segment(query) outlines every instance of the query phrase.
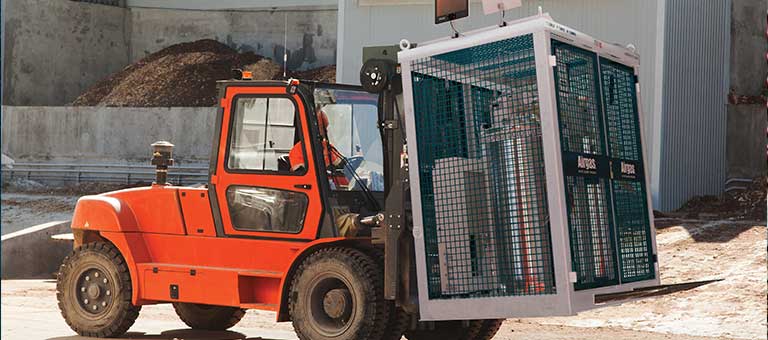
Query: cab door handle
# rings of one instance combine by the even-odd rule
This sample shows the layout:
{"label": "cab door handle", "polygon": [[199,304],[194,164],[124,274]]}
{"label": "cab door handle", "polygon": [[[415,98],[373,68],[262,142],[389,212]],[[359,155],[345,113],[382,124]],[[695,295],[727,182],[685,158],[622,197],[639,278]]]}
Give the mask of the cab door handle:
{"label": "cab door handle", "polygon": [[294,185],[294,187],[295,188],[306,190],[309,190],[313,187],[309,184],[298,184]]}

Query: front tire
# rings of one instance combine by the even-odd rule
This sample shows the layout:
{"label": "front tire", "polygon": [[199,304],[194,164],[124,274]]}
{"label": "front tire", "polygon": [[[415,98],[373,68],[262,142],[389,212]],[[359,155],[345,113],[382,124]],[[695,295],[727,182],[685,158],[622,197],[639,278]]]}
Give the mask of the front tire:
{"label": "front tire", "polygon": [[133,324],[138,316],[141,307],[131,304],[132,292],[131,280],[127,265],[117,249],[111,243],[96,242],[83,245],[75,249],[71,255],[66,258],[60,268],[57,278],[57,293],[58,305],[63,317],[72,330],[82,336],[95,337],[116,337],[125,333]]}
{"label": "front tire", "polygon": [[331,339],[340,340],[381,339],[389,319],[390,305],[383,297],[383,279],[381,269],[369,256],[358,250],[346,248],[327,248],[310,255],[300,266],[292,283],[290,296],[289,311],[296,334],[301,340],[312,340]]}
{"label": "front tire", "polygon": [[216,306],[199,304],[185,303],[173,303],[174,310],[183,322],[191,328],[195,329],[221,331],[233,327],[242,319],[245,314],[245,310],[235,307]]}

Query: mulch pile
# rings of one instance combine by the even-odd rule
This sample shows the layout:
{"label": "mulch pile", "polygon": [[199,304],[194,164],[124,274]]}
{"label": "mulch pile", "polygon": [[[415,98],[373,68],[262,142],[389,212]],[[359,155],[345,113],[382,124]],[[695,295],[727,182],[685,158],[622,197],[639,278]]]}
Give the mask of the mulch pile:
{"label": "mulch pile", "polygon": [[[243,69],[252,71],[256,80],[266,80],[282,78],[281,66],[268,59],[251,52],[240,53],[224,44],[210,39],[205,39],[192,42],[173,45],[149,55],[119,72],[101,81],[78,97],[71,105],[80,106],[168,107],[172,106],[193,107],[216,105],[216,81],[220,80],[231,79],[233,69]],[[313,71],[319,76],[327,77],[325,67],[302,72],[300,79],[315,79]]]}
{"label": "mulch pile", "polygon": [[747,189],[742,191],[734,191],[722,194],[721,196],[698,196],[691,199],[675,212],[687,218],[709,218],[760,221],[766,221],[766,191],[768,187],[768,177],[764,176],[754,179]]}
{"label": "mulch pile", "polygon": [[329,65],[303,71],[296,71],[292,72],[289,76],[297,79],[306,80],[313,80],[323,82],[332,83],[336,83],[336,65]]}

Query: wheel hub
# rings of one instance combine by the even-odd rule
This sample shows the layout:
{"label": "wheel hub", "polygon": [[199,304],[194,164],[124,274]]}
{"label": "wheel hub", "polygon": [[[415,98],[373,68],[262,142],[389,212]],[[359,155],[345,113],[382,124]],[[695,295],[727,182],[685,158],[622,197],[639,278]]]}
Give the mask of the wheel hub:
{"label": "wheel hub", "polygon": [[93,299],[98,298],[101,294],[101,290],[98,285],[94,284],[90,284],[86,290],[87,296]]}
{"label": "wheel hub", "polygon": [[91,314],[99,314],[107,310],[111,304],[114,288],[113,283],[102,270],[94,268],[86,270],[78,276],[77,285],[77,301],[79,306],[85,311]]}
{"label": "wheel hub", "polygon": [[347,289],[333,289],[326,293],[323,301],[323,305],[325,313],[332,318],[337,319],[351,311],[351,295]]}

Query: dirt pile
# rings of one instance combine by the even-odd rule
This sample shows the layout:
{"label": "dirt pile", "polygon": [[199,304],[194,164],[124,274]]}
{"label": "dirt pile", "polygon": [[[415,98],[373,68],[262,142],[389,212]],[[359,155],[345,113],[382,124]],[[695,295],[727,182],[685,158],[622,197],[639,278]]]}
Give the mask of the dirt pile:
{"label": "dirt pile", "polygon": [[766,190],[768,187],[768,176],[755,178],[745,191],[733,191],[719,196],[698,196],[691,199],[675,212],[687,218],[712,218],[741,220],[766,221]]}
{"label": "dirt pile", "polygon": [[[216,106],[216,81],[220,80],[231,79],[233,69],[239,68],[252,71],[255,80],[282,79],[282,67],[268,59],[250,52],[240,53],[224,44],[210,39],[173,45],[152,54],[101,81],[78,97],[71,105],[78,106],[119,106],[142,107],[195,106]],[[326,67],[293,73],[289,75],[301,79],[331,81],[335,81],[335,66]]]}
{"label": "dirt pile", "polygon": [[303,71],[295,71],[288,75],[291,77],[302,80],[313,80],[322,82],[335,83],[336,81],[336,65],[327,65],[329,66],[318,67],[320,68],[311,69]]}

